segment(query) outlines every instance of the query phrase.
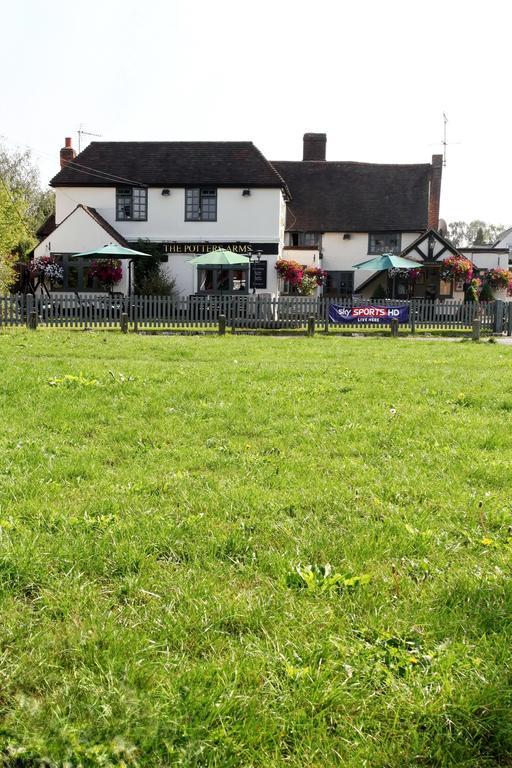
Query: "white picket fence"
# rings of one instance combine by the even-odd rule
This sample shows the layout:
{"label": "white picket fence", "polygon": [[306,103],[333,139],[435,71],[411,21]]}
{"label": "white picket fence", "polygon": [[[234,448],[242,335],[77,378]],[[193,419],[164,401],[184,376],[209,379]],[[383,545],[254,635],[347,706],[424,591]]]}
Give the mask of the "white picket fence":
{"label": "white picket fence", "polygon": [[437,301],[418,299],[407,301],[357,301],[345,298],[285,296],[274,298],[268,296],[248,295],[170,297],[166,296],[131,296],[100,294],[55,294],[50,297],[21,295],[0,296],[0,328],[28,324],[31,317],[34,324],[50,327],[108,327],[120,325],[123,318],[131,329],[217,329],[220,316],[224,316],[227,327],[234,331],[254,329],[282,330],[305,329],[309,320],[313,317],[317,330],[334,331],[345,326],[329,322],[329,305],[334,304],[346,307],[371,305],[388,306],[409,305],[409,329],[413,332],[417,329],[439,329],[470,330],[476,317],[480,319],[482,330],[512,333],[512,304],[498,301],[479,304],[458,302],[453,300]]}

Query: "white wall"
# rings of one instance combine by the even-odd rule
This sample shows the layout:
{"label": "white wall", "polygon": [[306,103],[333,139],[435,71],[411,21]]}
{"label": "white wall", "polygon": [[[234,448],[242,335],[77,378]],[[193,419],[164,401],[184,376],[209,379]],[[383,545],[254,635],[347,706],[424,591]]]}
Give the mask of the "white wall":
{"label": "white wall", "polygon": [[[368,254],[369,237],[368,233],[350,233],[350,239],[343,239],[344,233],[324,233],[322,237],[322,246],[323,258],[320,263],[321,268],[327,271],[348,271],[352,269],[354,264],[370,259],[373,256]],[[354,290],[371,276],[371,272],[364,270],[356,270],[354,278]],[[411,244],[422,233],[402,233],[401,244],[402,249]]]}
{"label": "white wall", "polygon": [[[204,242],[228,242],[277,243],[280,251],[284,238],[286,207],[281,189],[251,189],[251,196],[242,197],[242,188],[231,189],[217,188],[217,222],[185,222],[185,189],[170,188],[170,196],[161,196],[161,188],[148,189],[148,221],[116,221],[116,188],[86,187],[57,187],[56,192],[56,224],[63,221],[79,203],[94,208],[121,234],[129,241],[135,241],[139,238],[157,242],[163,241]],[[196,268],[189,263],[193,256],[177,253],[168,255],[168,262],[162,264],[162,271],[175,278],[177,291],[184,296],[196,291]],[[262,260],[267,260],[267,289],[257,293],[277,293],[277,275],[274,267],[278,256],[262,255]],[[86,250],[97,245],[86,243],[87,234],[73,216],[72,225],[75,230],[73,243],[79,246],[68,250]],[[68,230],[67,221],[61,226]]]}
{"label": "white wall", "polygon": [[[46,238],[37,245],[33,254],[38,257],[55,253],[76,253],[102,247],[112,240],[102,227],[83,209],[77,208],[66,221]],[[115,287],[116,291],[127,292],[128,286],[127,261],[122,260],[123,278]]]}
{"label": "white wall", "polygon": [[508,253],[495,253],[492,248],[487,251],[473,251],[463,250],[463,255],[475,264],[476,267],[482,269],[488,269],[498,267],[508,269],[509,258]]}
{"label": "white wall", "polygon": [[217,203],[217,222],[185,222],[185,190],[181,188],[171,188],[169,197],[162,196],[160,188],[149,188],[148,193],[148,221],[116,221],[116,188],[86,187],[57,187],[56,192],[56,223],[58,224],[80,203],[94,208],[128,240],[147,239],[157,241],[180,241],[193,242],[221,240],[259,242],[279,242],[284,219],[282,191],[276,188],[265,189],[251,188],[251,196],[242,197],[242,188],[230,189],[219,187]]}

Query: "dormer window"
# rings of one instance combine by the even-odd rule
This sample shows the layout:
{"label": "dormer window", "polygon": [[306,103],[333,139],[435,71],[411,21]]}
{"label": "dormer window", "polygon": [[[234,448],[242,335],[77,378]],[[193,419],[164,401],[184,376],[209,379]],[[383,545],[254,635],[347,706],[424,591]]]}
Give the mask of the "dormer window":
{"label": "dormer window", "polygon": [[189,188],[185,190],[185,221],[217,221],[217,190],[214,188],[204,188]]}
{"label": "dormer window", "polygon": [[116,221],[147,221],[147,189],[138,187],[124,187],[116,189]]}

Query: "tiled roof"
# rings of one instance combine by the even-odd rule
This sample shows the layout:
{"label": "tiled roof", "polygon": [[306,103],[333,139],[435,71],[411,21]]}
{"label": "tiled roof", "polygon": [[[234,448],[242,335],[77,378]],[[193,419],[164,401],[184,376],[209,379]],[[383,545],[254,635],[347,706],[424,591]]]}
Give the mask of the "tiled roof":
{"label": "tiled roof", "polygon": [[390,165],[350,162],[322,161],[271,161],[273,165],[286,182],[291,194],[287,215],[287,230],[292,231],[330,232],[360,232],[393,230],[406,231],[419,231],[427,229],[429,185],[431,168],[430,164],[406,165]]}
{"label": "tiled roof", "polygon": [[124,247],[132,247],[126,240],[104,217],[99,214],[95,208],[80,204],[78,207],[82,208],[119,244]]}
{"label": "tiled roof", "polygon": [[284,181],[252,142],[93,142],[69,164],[60,170],[50,183],[54,186],[109,186],[132,185],[174,187],[193,185],[210,185],[218,187],[284,187]]}
{"label": "tiled roof", "polygon": [[56,227],[55,220],[55,214],[51,213],[36,231],[36,236],[41,240],[46,237],[54,231]]}

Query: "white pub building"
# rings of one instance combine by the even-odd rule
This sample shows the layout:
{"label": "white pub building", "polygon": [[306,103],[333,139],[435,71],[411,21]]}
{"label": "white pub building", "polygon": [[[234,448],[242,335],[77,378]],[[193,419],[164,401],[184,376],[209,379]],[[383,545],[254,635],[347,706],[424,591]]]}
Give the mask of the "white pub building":
{"label": "white pub building", "polygon": [[[357,294],[370,296],[381,276],[353,270],[353,265],[382,252],[402,253],[439,227],[442,156],[434,155],[431,163],[395,165],[326,161],[326,134],[305,134],[302,161],[268,161],[252,142],[92,142],[77,156],[68,137],[60,153],[60,170],[50,183],[55,190],[56,214],[43,225],[34,256],[54,255],[64,266],[63,292],[91,291],[96,289],[88,274],[89,262],[69,257],[113,242],[143,250],[143,241],[158,249],[162,270],[174,278],[180,295],[266,293],[274,296],[288,288],[277,276],[275,262],[282,258],[321,268],[329,274],[324,291],[333,296]],[[208,266],[197,268],[190,260],[219,246],[251,257],[251,264],[226,270]],[[447,251],[442,244],[432,256],[423,284],[416,287],[420,294],[437,298],[454,294],[440,281],[438,257]],[[122,280],[115,289],[127,293],[128,286],[126,263]],[[423,260],[420,248],[416,258]]]}

